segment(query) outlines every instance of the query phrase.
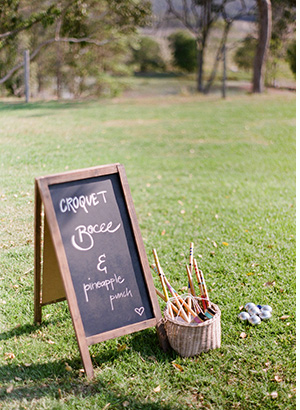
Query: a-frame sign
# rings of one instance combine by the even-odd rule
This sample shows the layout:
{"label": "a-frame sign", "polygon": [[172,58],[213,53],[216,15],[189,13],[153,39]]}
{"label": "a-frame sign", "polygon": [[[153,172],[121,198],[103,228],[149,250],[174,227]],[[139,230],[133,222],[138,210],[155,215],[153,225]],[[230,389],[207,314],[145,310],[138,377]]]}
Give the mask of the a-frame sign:
{"label": "a-frame sign", "polygon": [[35,322],[42,322],[42,306],[67,299],[80,352],[87,377],[92,378],[94,373],[88,346],[106,340],[151,327],[156,326],[161,346],[165,350],[168,346],[162,322],[160,310],[129,187],[124,168],[121,164],[107,165],[36,178],[35,183],[35,289],[34,294]]}

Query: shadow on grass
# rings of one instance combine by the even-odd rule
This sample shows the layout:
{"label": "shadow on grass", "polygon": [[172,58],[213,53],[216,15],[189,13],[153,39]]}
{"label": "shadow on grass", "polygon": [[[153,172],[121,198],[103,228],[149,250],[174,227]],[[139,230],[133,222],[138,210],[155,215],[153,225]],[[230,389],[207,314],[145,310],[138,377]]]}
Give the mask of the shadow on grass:
{"label": "shadow on grass", "polygon": [[[44,109],[49,110],[66,109],[75,108],[79,108],[82,102],[83,101],[74,101],[70,102],[62,101],[38,101],[30,103],[20,102],[0,102],[0,111],[7,111],[38,110]],[[42,114],[38,115],[42,117]]]}
{"label": "shadow on grass", "polygon": [[[56,401],[59,409],[60,404],[67,403],[75,397],[79,397],[83,399],[91,399],[99,401],[100,409],[108,403],[115,409],[124,409],[123,403],[127,401],[129,409],[169,410],[174,409],[172,405],[162,402],[152,402],[146,403],[132,396],[127,392],[116,386],[112,386],[101,375],[102,365],[112,366],[115,361],[125,359],[126,352],[118,351],[115,344],[110,346],[109,342],[105,345],[98,344],[90,347],[95,349],[95,354],[91,354],[95,374],[95,378],[89,382],[82,372],[83,365],[78,351],[78,356],[72,359],[56,360],[40,363],[38,357],[36,362],[30,364],[9,362],[5,365],[0,366],[0,407],[2,402],[8,403],[24,400],[31,401],[45,398],[52,401]],[[159,345],[155,329],[151,328],[119,338],[120,343],[126,342],[129,349],[139,354],[142,361],[153,365],[153,362],[170,363],[176,356],[174,352],[170,351],[166,353],[162,351]],[[46,327],[50,322],[44,322],[40,325],[25,324],[0,334],[0,340],[5,340],[34,332],[42,327]],[[66,370],[66,360],[71,368],[71,372]]]}
{"label": "shadow on grass", "polygon": [[[41,364],[32,364],[28,369],[18,365],[9,365],[0,367],[0,408],[1,402],[6,404],[20,402],[25,400],[28,402],[40,400],[44,398],[48,399],[55,408],[60,408],[60,405],[71,403],[75,396],[78,403],[82,399],[87,400],[85,408],[89,408],[88,404],[88,400],[96,401],[100,410],[109,402],[112,409],[123,409],[125,405],[130,409],[171,410],[174,408],[171,404],[167,404],[160,401],[147,403],[141,401],[120,388],[110,387],[106,380],[101,380],[101,375],[91,381],[87,381],[85,377],[79,377],[77,372],[71,372],[66,375],[65,364],[62,360],[57,362]],[[70,366],[75,367],[79,363],[76,361],[69,361]],[[57,407],[54,402],[57,401]]]}
{"label": "shadow on grass", "polygon": [[142,78],[155,78],[160,79],[160,78],[164,79],[169,78],[186,78],[186,75],[180,73],[164,72],[158,73],[160,72],[135,72],[134,75],[135,77]]}
{"label": "shadow on grass", "polygon": [[[16,336],[16,337],[19,336],[29,334],[39,329],[40,329],[41,326],[33,324],[26,324],[22,326],[18,326],[8,331],[0,333],[0,341],[4,340],[8,340]],[[1,373],[0,376],[1,378]]]}

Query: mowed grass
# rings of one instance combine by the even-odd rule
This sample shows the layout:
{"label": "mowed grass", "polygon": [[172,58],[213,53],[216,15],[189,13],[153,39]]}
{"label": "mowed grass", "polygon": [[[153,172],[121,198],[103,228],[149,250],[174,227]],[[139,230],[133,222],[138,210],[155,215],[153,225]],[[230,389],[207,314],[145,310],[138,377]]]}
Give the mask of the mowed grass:
{"label": "mowed grass", "polygon": [[[256,96],[235,96],[224,101],[216,97],[184,96],[75,103],[0,103],[1,174],[0,213],[1,222],[0,325],[0,407],[4,409],[199,409],[294,409],[296,404],[295,365],[295,322],[295,94],[281,92]],[[40,326],[33,324],[34,204],[34,177],[116,162],[124,163],[149,262],[153,263],[152,248],[156,248],[163,268],[175,288],[184,292],[187,285],[185,265],[188,261],[190,240],[194,242],[196,259],[204,273],[211,301],[219,305],[222,312],[222,347],[192,358],[182,358],[173,351],[165,353],[159,347],[156,332],[153,328],[91,346],[90,351],[95,371],[95,379],[89,382],[82,372],[82,363],[66,301],[43,308],[43,322]],[[249,302],[272,305],[273,317],[255,328],[237,320],[239,307]],[[155,285],[160,288],[159,279],[154,277]]]}

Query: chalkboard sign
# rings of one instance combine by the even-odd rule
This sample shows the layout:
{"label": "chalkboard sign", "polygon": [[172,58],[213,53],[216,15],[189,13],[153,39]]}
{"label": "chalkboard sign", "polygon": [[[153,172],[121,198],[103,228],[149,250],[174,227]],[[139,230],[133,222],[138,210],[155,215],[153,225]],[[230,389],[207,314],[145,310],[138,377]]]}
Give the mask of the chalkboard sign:
{"label": "chalkboard sign", "polygon": [[[53,175],[36,179],[36,199],[35,316],[36,321],[41,321],[41,308],[44,299],[40,299],[41,287],[40,259],[41,247],[41,209],[43,203],[45,212],[47,231],[51,236],[51,242],[55,251],[56,263],[52,266],[58,266],[63,285],[68,302],[81,354],[88,376],[93,377],[93,371],[87,346],[105,340],[157,325],[161,318],[161,314],[134,209],[124,168],[119,164],[105,166]],[[48,267],[43,273],[45,283],[49,283],[50,272]],[[50,302],[56,302],[54,295],[50,298]],[[44,243],[49,243],[49,238],[44,238]]]}

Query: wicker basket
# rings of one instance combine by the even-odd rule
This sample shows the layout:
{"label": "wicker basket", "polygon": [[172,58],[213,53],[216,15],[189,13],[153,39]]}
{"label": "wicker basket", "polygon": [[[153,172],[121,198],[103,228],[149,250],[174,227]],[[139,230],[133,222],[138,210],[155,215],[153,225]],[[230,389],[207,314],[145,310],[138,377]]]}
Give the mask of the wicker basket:
{"label": "wicker basket", "polygon": [[189,357],[194,356],[212,349],[219,348],[221,345],[221,312],[217,305],[213,304],[211,305],[217,312],[213,317],[213,318],[201,323],[194,325],[184,322],[180,322],[177,320],[172,319],[168,313],[167,308],[164,311],[164,321],[166,333],[171,347],[183,357]]}

